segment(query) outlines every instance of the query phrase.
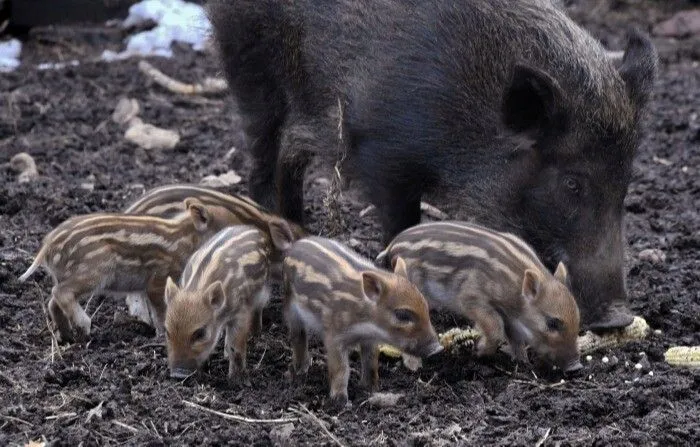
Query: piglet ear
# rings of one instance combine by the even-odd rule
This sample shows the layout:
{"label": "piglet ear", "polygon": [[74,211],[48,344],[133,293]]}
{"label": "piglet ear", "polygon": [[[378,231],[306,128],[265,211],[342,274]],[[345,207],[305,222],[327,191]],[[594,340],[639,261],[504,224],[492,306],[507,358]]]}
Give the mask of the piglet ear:
{"label": "piglet ear", "polygon": [[288,250],[296,239],[292,230],[287,221],[277,218],[273,218],[268,222],[268,226],[272,242],[279,251],[284,252]]}
{"label": "piglet ear", "polygon": [[170,306],[176,295],[179,291],[179,289],[171,277],[167,277],[164,294],[164,298],[166,306]]}
{"label": "piglet ear", "polygon": [[535,270],[530,269],[526,270],[523,278],[521,294],[522,298],[527,302],[533,302],[537,297],[538,293],[541,286],[541,280],[539,274]]}
{"label": "piglet ear", "polygon": [[502,118],[506,127],[515,133],[524,134],[535,139],[545,127],[564,126],[563,101],[564,96],[557,81],[544,71],[522,64],[516,64],[513,68],[510,82],[504,94],[502,106]]}
{"label": "piglet ear", "polygon": [[556,279],[563,284],[568,286],[568,271],[564,263],[563,262],[559,262],[559,263],[554,274],[555,279]]}
{"label": "piglet ear", "polygon": [[211,285],[205,290],[204,298],[212,310],[216,313],[220,311],[224,308],[226,302],[224,289],[221,281],[217,281]]}
{"label": "piglet ear", "polygon": [[199,200],[192,198],[187,198],[184,202],[185,207],[189,213],[191,217],[194,224],[196,230],[201,232],[207,229],[209,225],[211,220],[211,216],[209,212],[205,206]]}
{"label": "piglet ear", "polygon": [[393,269],[395,274],[396,274],[407,279],[408,279],[407,267],[405,262],[402,257],[398,256],[397,256],[394,261]]}
{"label": "piglet ear", "polygon": [[363,294],[370,300],[374,302],[378,302],[381,297],[385,287],[382,278],[374,272],[370,271],[363,271],[362,274],[362,286]]}

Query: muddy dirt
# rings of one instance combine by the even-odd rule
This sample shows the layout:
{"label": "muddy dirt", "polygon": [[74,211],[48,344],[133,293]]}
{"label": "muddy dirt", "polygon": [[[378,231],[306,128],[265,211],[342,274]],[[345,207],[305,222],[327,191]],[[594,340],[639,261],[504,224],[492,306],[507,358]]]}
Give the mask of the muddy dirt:
{"label": "muddy dirt", "polygon": [[[171,182],[197,182],[203,177],[233,169],[247,179],[248,169],[241,150],[244,144],[234,103],[227,97],[182,97],[148,83],[138,70],[136,59],[112,63],[91,62],[104,48],[119,49],[122,33],[116,29],[97,26],[34,30],[24,48],[22,68],[0,77],[0,164],[22,150],[34,155],[41,176],[33,183],[18,184],[7,165],[0,170],[0,445],[19,445],[31,440],[44,440],[55,445],[168,444],[216,445],[325,444],[453,445],[691,445],[700,442],[700,372],[665,365],[662,353],[672,345],[700,345],[700,72],[697,37],[682,40],[656,39],[662,58],[661,75],[648,120],[648,134],[640,148],[634,179],[626,201],[630,300],[632,308],[658,331],[645,340],[594,354],[580,377],[567,379],[517,366],[505,357],[478,361],[469,349],[431,360],[414,374],[398,361],[384,358],[380,367],[381,390],[404,394],[394,407],[373,408],[359,387],[356,362],[348,388],[354,405],[337,416],[324,411],[327,389],[324,356],[317,341],[311,346],[315,361],[305,384],[289,385],[283,377],[290,359],[279,301],[274,299],[264,315],[265,332],[249,349],[252,387],[240,390],[226,385],[226,367],[219,348],[202,374],[180,382],[168,379],[164,349],[150,328],[127,318],[124,300],[95,296],[85,307],[94,320],[90,342],[59,347],[52,342],[44,306],[51,287],[50,278],[42,271],[22,285],[16,279],[27,268],[43,237],[54,226],[74,214],[120,210],[147,188]],[[335,233],[370,257],[380,250],[378,226],[372,215],[358,216],[367,203],[349,191],[337,197],[337,208],[325,206],[330,170],[316,167],[309,173],[307,218],[314,233]],[[614,49],[620,47],[625,25],[634,21],[646,28],[691,4],[684,2],[633,2],[567,1],[571,13]],[[120,97],[137,98],[145,121],[181,132],[181,141],[175,149],[161,152],[138,149],[123,139],[123,130],[109,119]],[[152,64],[181,80],[194,81],[219,72],[214,56],[180,49],[172,60],[154,59]],[[207,412],[203,408],[252,419],[291,419],[294,427],[275,422],[238,422]],[[82,60],[79,66],[47,71],[36,70],[37,63]],[[659,249],[667,256],[664,262],[655,263],[638,258],[643,249]],[[465,322],[446,315],[435,315],[435,324],[442,330]],[[246,193],[245,181],[229,190]],[[223,157],[233,146],[239,148],[228,161]],[[342,221],[329,217],[331,211],[339,211]]]}

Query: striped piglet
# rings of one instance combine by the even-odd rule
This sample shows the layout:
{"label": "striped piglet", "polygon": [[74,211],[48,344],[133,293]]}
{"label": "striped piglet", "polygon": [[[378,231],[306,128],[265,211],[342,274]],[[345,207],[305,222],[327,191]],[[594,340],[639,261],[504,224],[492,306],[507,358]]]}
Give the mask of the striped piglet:
{"label": "striped piglet", "polygon": [[273,251],[288,248],[294,236],[286,221],[270,219],[267,235],[271,235],[272,243],[265,233],[255,227],[247,225],[237,225],[223,229],[192,255],[183,271],[179,286],[169,277],[165,290],[165,301],[167,305],[165,324],[170,375],[174,378],[184,378],[195,372],[207,359],[217,344],[223,330],[225,330],[225,352],[229,359],[229,380],[249,385],[246,367],[247,340],[251,330],[259,333],[262,311],[269,298],[268,282]]}
{"label": "striped piglet", "polygon": [[478,346],[479,355],[492,355],[502,341],[507,341],[514,356],[521,360],[527,360],[525,347],[530,346],[541,356],[569,373],[581,368],[577,346],[577,338],[580,326],[579,310],[574,298],[567,287],[567,271],[563,263],[559,264],[553,276],[523,240],[509,233],[503,233],[465,222],[434,222],[417,225],[400,233],[377,258],[379,265],[394,265],[399,258],[405,261],[408,277],[424,294],[432,307],[445,308],[470,318],[483,333]]}

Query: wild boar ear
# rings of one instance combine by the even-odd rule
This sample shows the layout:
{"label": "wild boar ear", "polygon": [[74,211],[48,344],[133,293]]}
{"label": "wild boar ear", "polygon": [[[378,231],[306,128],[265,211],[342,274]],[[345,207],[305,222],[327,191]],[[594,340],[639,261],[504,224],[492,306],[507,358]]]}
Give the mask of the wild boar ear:
{"label": "wild boar ear", "polygon": [[535,138],[545,126],[557,125],[559,126],[564,124],[563,110],[562,103],[564,96],[557,81],[544,71],[522,64],[515,64],[510,83],[505,92],[502,107],[502,118],[507,128],[517,133],[525,133]]}
{"label": "wild boar ear", "polygon": [[393,267],[394,273],[407,279],[408,279],[407,267],[405,262],[401,256],[395,258]]}
{"label": "wild boar ear", "polygon": [[567,286],[568,286],[568,271],[564,263],[563,262],[559,262],[555,271],[554,276],[558,281]]}
{"label": "wild boar ear", "polygon": [[293,232],[288,223],[282,219],[274,218],[268,222],[268,226],[271,238],[274,245],[277,249],[283,252],[287,251],[291,246],[295,239]]}
{"label": "wild boar ear", "polygon": [[384,284],[382,279],[375,273],[371,271],[363,271],[362,274],[362,286],[363,294],[369,299],[374,302],[379,301],[384,289]]}
{"label": "wild boar ear", "polygon": [[646,34],[636,28],[632,28],[628,33],[628,41],[622,61],[619,67],[620,74],[626,85],[628,93],[633,103],[639,108],[643,108],[647,103],[652,92],[658,69],[658,56],[653,44]]}
{"label": "wild boar ear", "polygon": [[176,295],[178,293],[179,289],[175,283],[169,275],[166,281],[165,289],[164,294],[164,299],[167,307],[169,306]]}
{"label": "wild boar ear", "polygon": [[529,269],[525,271],[523,279],[522,286],[521,295],[526,301],[531,302],[536,300],[541,285],[541,281],[538,273],[535,270]]}
{"label": "wild boar ear", "polygon": [[211,218],[210,214],[206,207],[198,200],[193,198],[187,198],[184,202],[186,208],[190,214],[194,224],[196,231],[202,231],[206,230],[210,222]]}
{"label": "wild boar ear", "polygon": [[225,293],[223,287],[222,281],[216,281],[207,288],[205,293],[204,298],[215,313],[223,309],[225,304]]}

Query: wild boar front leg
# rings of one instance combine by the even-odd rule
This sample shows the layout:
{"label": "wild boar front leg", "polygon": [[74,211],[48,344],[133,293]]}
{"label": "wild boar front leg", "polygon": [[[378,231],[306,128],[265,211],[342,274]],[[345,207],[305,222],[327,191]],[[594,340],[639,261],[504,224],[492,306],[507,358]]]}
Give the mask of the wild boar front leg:
{"label": "wild boar front leg", "polygon": [[370,391],[375,391],[378,387],[378,351],[375,345],[370,343],[364,343],[360,345],[361,367],[361,385]]}
{"label": "wild boar front leg", "polygon": [[324,335],[324,344],[327,356],[327,365],[329,377],[330,389],[330,399],[329,406],[334,410],[340,410],[346,406],[348,402],[348,391],[347,391],[349,376],[349,362],[347,349],[339,344],[331,332]]}

